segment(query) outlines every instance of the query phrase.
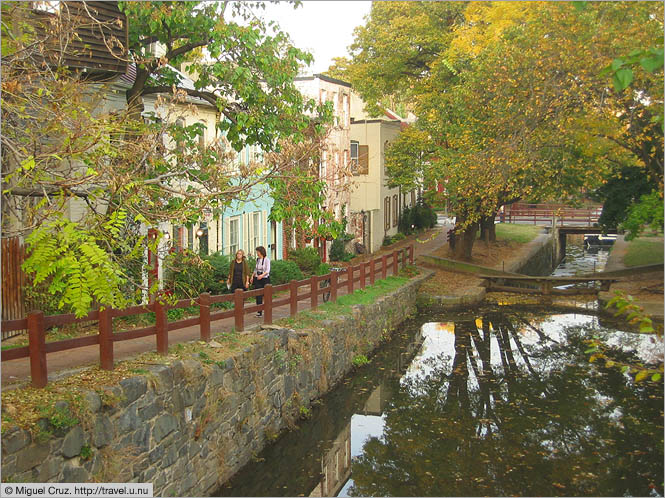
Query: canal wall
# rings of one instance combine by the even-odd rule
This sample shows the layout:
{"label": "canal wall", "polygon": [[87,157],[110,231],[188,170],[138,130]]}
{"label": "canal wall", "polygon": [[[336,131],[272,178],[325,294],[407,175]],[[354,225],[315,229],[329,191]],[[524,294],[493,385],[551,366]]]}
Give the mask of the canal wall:
{"label": "canal wall", "polygon": [[[416,311],[416,297],[419,286],[431,273],[427,272],[413,279],[404,286],[368,305],[355,305],[351,314],[322,321],[319,328],[297,329],[262,329],[253,345],[223,362],[205,362],[199,357],[176,361],[169,365],[146,365],[146,374],[129,377],[98,392],[89,391],[83,395],[87,405],[86,416],[74,426],[42,419],[39,428],[53,432],[51,437],[38,437],[25,430],[2,426],[2,481],[23,482],[129,482],[153,483],[154,496],[205,496],[216,490],[284,429],[294,427],[299,417],[308,415],[311,402],[329,391],[364,355],[368,356],[401,323]],[[60,412],[67,413],[67,403],[60,402]]]}
{"label": "canal wall", "polygon": [[[517,274],[538,276],[550,274],[562,259],[562,242],[557,229],[539,235],[528,244],[524,251],[520,253],[519,257],[505,264],[503,270],[497,270],[448,259],[431,256],[422,256],[423,260],[432,265],[439,266],[447,270],[456,271],[469,274],[469,278],[474,278],[474,274]],[[434,295],[420,292],[417,301],[419,307],[434,307],[446,310],[458,310],[481,305],[485,301],[486,291],[485,287],[478,285],[450,295]],[[565,240],[563,249],[565,252]]]}

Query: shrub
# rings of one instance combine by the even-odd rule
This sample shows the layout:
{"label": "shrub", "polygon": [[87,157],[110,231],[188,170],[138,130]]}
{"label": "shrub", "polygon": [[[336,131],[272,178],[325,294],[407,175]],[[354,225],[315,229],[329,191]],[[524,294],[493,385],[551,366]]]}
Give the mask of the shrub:
{"label": "shrub", "polygon": [[208,289],[211,283],[213,268],[209,262],[205,261],[197,254],[188,250],[182,250],[184,251],[171,253],[165,258],[164,263],[165,270],[164,277],[165,288],[171,291],[176,298],[181,299],[196,296]]}
{"label": "shrub", "polygon": [[392,243],[392,239],[391,236],[385,235],[382,244],[382,246],[387,246],[391,244]]}
{"label": "shrub", "polygon": [[331,261],[348,261],[355,256],[351,253],[347,252],[345,249],[345,243],[353,238],[353,236],[349,234],[343,234],[345,235],[337,239],[332,242],[329,256]]}
{"label": "shrub", "polygon": [[286,260],[271,261],[270,281],[272,285],[279,285],[290,282],[292,280],[301,280],[305,277],[294,261]]}
{"label": "shrub", "polygon": [[396,234],[392,236],[392,243],[393,243],[397,242],[406,238],[406,235],[402,233],[396,233]]}
{"label": "shrub", "polygon": [[312,275],[320,264],[321,260],[317,249],[312,247],[306,247],[300,249],[290,250],[288,254],[288,259],[294,262],[303,273],[305,276]]}
{"label": "shrub", "polygon": [[317,268],[315,272],[316,275],[325,275],[328,273],[330,273],[330,269],[331,265],[327,263],[321,263]]}
{"label": "shrub", "polygon": [[203,258],[212,266],[212,273],[207,290],[212,294],[220,294],[229,292],[226,285],[231,257],[230,255],[226,255],[219,252],[217,252]]}

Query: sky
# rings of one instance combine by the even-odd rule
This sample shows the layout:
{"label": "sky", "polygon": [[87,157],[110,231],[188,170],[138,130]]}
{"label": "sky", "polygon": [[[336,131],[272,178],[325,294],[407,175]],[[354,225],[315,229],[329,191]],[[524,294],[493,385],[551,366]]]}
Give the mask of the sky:
{"label": "sky", "polygon": [[364,16],[370,13],[371,1],[322,1],[306,0],[295,10],[292,3],[280,2],[273,4],[267,2],[264,17],[267,21],[274,20],[278,22],[282,30],[290,35],[294,46],[308,51],[314,55],[315,60],[306,73],[319,73],[327,70],[331,64],[334,57],[341,57],[348,54],[347,47],[353,42],[353,30],[356,26],[365,24]]}

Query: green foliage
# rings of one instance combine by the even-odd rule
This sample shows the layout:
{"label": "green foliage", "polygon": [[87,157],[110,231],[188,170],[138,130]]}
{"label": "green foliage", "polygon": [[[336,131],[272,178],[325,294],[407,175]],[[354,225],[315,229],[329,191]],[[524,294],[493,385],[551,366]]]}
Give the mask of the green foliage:
{"label": "green foliage", "polygon": [[330,250],[329,257],[331,261],[348,261],[355,256],[351,253],[346,251],[345,246],[346,241],[346,237],[334,239],[331,245]]}
{"label": "green foliage", "polygon": [[212,268],[212,273],[210,277],[207,290],[212,294],[216,295],[230,292],[229,291],[226,285],[230,264],[231,256],[217,252],[204,257],[204,261],[208,262]]}
{"label": "green foliage", "polygon": [[301,405],[299,409],[300,418],[307,419],[311,417],[311,412],[310,408]]}
{"label": "green foliage", "polygon": [[69,308],[79,317],[86,315],[95,301],[107,306],[122,307],[127,301],[120,289],[125,280],[119,268],[110,261],[106,252],[99,244],[90,230],[83,229],[74,222],[61,218],[39,226],[26,239],[29,254],[23,265],[23,271],[33,275],[34,286],[49,280],[48,291],[58,298],[58,309]]}
{"label": "green foliage", "polygon": [[649,193],[655,188],[656,182],[648,177],[642,167],[636,166],[625,166],[613,173],[593,194],[594,199],[603,203],[603,208],[598,222],[601,227],[608,230],[617,228],[626,219],[630,207],[639,200],[641,196]]}
{"label": "green foliage", "polygon": [[313,274],[321,263],[321,259],[317,249],[313,247],[305,247],[305,248],[290,250],[288,253],[288,259],[295,263],[305,276],[309,276]]}
{"label": "green foliage", "polygon": [[81,449],[80,454],[80,458],[85,461],[90,460],[93,454],[93,451],[90,445],[85,444],[87,445],[82,446]]}
{"label": "green foliage", "polygon": [[437,219],[436,211],[421,199],[412,207],[405,207],[400,217],[398,228],[400,234],[408,235],[416,231],[431,228],[436,225]]}
{"label": "green foliage", "polygon": [[663,198],[661,193],[655,191],[641,196],[639,202],[631,206],[622,227],[627,231],[625,238],[630,241],[636,237],[648,227],[653,230],[660,233],[663,233],[664,211]]}
{"label": "green foliage", "polygon": [[315,272],[315,275],[319,276],[328,274],[330,271],[331,265],[327,263],[321,263],[317,268]]}
{"label": "green foliage", "polygon": [[364,355],[358,355],[354,357],[353,361],[353,365],[357,367],[359,367],[365,365],[369,363],[369,359]]}
{"label": "green foliage", "polygon": [[164,283],[165,287],[175,298],[180,299],[197,296],[210,287],[211,280],[213,273],[213,267],[209,262],[205,261],[197,254],[188,250],[170,253],[164,260]]}
{"label": "green foliage", "polygon": [[296,263],[290,260],[276,260],[271,262],[271,267],[270,278],[272,285],[279,285],[290,282],[292,280],[300,280],[304,279],[304,275]]}

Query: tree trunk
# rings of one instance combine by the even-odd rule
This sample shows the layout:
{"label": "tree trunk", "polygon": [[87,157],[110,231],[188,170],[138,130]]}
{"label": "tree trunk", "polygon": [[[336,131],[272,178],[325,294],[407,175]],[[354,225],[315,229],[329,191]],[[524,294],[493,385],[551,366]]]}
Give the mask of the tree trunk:
{"label": "tree trunk", "polygon": [[472,257],[472,251],[474,242],[476,238],[478,227],[478,223],[473,223],[462,230],[456,226],[455,229],[456,239],[454,253],[455,258],[461,260],[470,261]]}
{"label": "tree trunk", "polygon": [[496,242],[496,233],[494,221],[495,221],[495,215],[490,216],[482,217],[480,224],[481,231],[480,238],[486,242],[487,244]]}

